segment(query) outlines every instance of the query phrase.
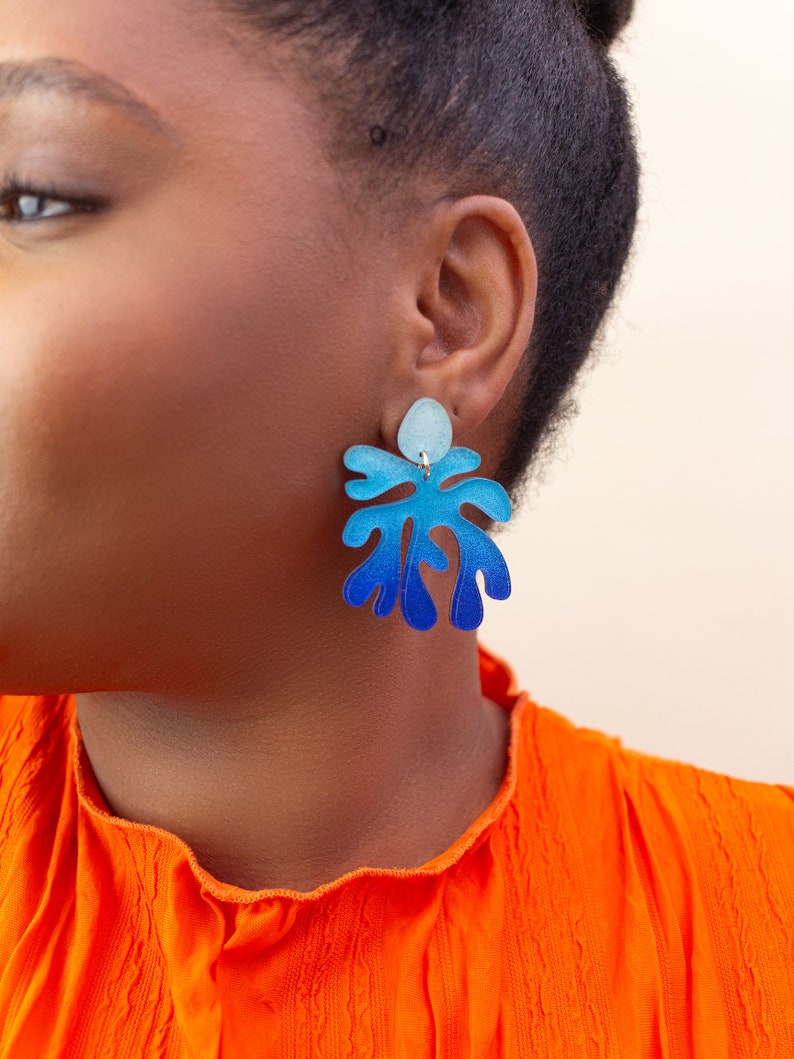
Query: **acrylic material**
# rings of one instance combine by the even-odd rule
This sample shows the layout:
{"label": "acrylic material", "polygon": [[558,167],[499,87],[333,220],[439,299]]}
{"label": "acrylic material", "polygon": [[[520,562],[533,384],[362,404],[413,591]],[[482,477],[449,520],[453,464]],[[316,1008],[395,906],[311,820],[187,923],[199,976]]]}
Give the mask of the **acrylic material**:
{"label": "acrylic material", "polygon": [[[501,484],[485,478],[468,478],[442,489],[443,484],[452,477],[475,470],[481,463],[480,455],[468,448],[447,446],[440,460],[432,457],[443,449],[444,432],[439,428],[437,411],[424,404],[431,399],[421,399],[409,409],[398,434],[401,451],[413,453],[417,445],[430,459],[430,475],[417,463],[368,445],[353,446],[344,453],[345,467],[366,476],[346,483],[346,491],[353,500],[371,500],[399,485],[410,484],[415,488],[412,496],[355,511],[344,528],[343,542],[350,547],[362,547],[377,529],[380,536],[373,553],[349,575],[344,586],[344,599],[357,608],[368,601],[377,588],[374,609],[375,616],[388,616],[398,599],[407,625],[423,631],[434,627],[438,612],[421,576],[420,563],[441,572],[449,568],[448,556],[428,535],[434,527],[445,526],[453,532],[459,545],[459,566],[449,617],[452,626],[469,631],[481,625],[484,609],[475,574],[482,570],[486,594],[495,599],[507,599],[511,590],[509,572],[501,552],[488,535],[461,514],[461,504],[472,504],[494,521],[507,522],[512,514],[510,499]],[[412,528],[404,570],[401,563],[403,528],[409,520]],[[423,436],[416,424],[426,429]],[[443,406],[437,405],[447,420]]]}
{"label": "acrylic material", "polygon": [[421,451],[425,452],[430,462],[435,463],[441,460],[450,449],[452,441],[452,424],[443,406],[431,398],[421,398],[414,403],[405,415],[398,432],[397,446],[405,458],[416,464],[421,463]]}

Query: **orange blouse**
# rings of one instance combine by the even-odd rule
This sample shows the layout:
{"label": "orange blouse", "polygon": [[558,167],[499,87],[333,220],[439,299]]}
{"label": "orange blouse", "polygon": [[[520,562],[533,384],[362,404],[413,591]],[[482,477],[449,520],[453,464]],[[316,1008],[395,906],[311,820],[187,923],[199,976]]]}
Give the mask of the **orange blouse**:
{"label": "orange blouse", "polygon": [[163,829],[114,817],[107,811],[80,739],[73,695],[0,697],[0,1058],[79,1057],[89,1059],[338,1059],[342,1057],[531,1059],[726,1059],[730,1057],[794,1058],[794,788],[735,779],[624,749],[619,740],[574,725],[517,690],[508,667],[481,650],[482,690],[512,713],[509,767],[495,801],[445,853],[417,869],[359,869],[309,893],[280,890],[251,891],[221,883],[200,867],[187,844]]}

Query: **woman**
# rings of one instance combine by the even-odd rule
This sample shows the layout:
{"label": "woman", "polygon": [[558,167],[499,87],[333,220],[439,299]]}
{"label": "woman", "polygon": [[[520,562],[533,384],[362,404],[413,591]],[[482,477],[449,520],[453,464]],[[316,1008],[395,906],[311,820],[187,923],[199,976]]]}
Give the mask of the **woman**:
{"label": "woman", "polygon": [[[514,686],[508,667],[477,646],[475,618],[455,623],[454,576],[422,566],[437,621],[412,623],[404,579],[387,615],[349,587],[358,558],[342,537],[363,505],[348,498],[356,445],[404,456],[406,413],[428,397],[449,417],[453,443],[482,455],[480,474],[514,494],[543,444],[613,295],[632,241],[638,170],[624,91],[606,52],[631,6],[561,0],[389,3],[342,0],[62,0],[0,1],[2,445],[2,525],[0,987],[0,1056],[727,1056],[792,1054],[793,790],[735,780],[634,753],[535,704]],[[416,489],[442,457],[420,442]],[[456,542],[444,528],[431,531],[457,565]]]}

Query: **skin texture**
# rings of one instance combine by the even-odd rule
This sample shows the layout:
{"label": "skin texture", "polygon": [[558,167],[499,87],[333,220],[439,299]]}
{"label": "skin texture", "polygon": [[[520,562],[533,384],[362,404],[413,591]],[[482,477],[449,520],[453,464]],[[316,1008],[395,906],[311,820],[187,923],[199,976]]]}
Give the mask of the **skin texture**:
{"label": "skin texture", "polygon": [[[325,154],[325,115],[288,52],[247,42],[206,6],[147,0],[0,0],[0,63],[57,56],[115,78],[159,113],[171,132],[142,127],[126,111],[87,98],[40,90],[0,101],[0,169],[104,203],[96,213],[47,200],[34,220],[12,221],[18,200],[0,207],[0,688],[7,694],[75,692],[81,730],[98,783],[113,813],[179,834],[216,878],[253,890],[272,886],[307,891],[359,865],[413,868],[445,850],[493,800],[506,767],[507,714],[480,696],[475,637],[440,623],[428,634],[344,605],[341,584],[365,553],[344,548],[340,533],[354,505],[344,495],[343,451],[362,442],[395,450],[398,423],[416,397],[433,396],[453,415],[454,439],[483,453],[483,473],[494,470],[502,441],[499,403],[530,337],[536,284],[535,260],[526,230],[510,204],[484,195],[455,200],[428,180],[377,203],[356,191],[354,175],[339,173]],[[436,575],[427,579],[443,616],[455,576]]]}

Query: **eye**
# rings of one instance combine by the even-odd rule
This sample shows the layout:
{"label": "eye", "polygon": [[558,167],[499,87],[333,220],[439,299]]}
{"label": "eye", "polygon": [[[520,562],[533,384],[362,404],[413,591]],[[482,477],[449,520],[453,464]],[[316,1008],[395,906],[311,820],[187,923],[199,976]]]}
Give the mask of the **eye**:
{"label": "eye", "polygon": [[0,189],[0,223],[21,223],[54,219],[74,212],[90,212],[97,204],[87,200],[77,198],[53,186],[38,186],[10,175],[3,181],[3,185]]}

